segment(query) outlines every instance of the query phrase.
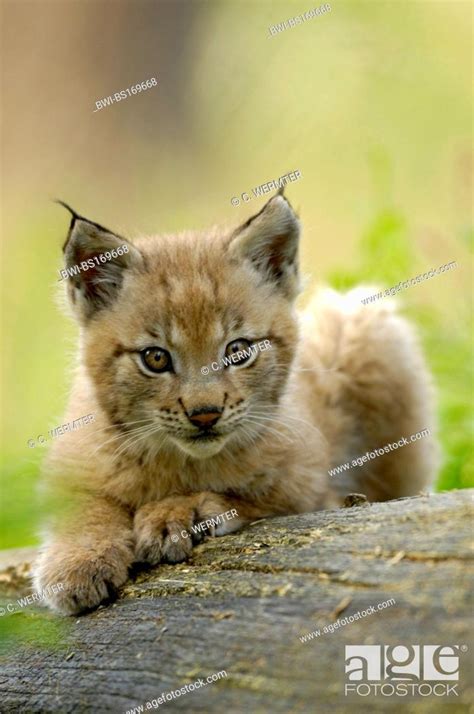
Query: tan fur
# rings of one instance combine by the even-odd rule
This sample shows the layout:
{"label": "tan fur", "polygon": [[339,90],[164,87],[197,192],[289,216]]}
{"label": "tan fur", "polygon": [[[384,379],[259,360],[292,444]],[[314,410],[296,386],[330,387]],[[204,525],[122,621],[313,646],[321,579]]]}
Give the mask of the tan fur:
{"label": "tan fur", "polygon": [[[107,282],[100,284],[85,273],[67,286],[81,328],[78,367],[65,422],[93,412],[96,422],[56,440],[46,466],[46,484],[62,507],[56,507],[36,569],[35,582],[39,590],[61,581],[66,590],[49,598],[50,606],[70,614],[98,605],[125,581],[132,561],[176,562],[190,556],[193,538],[180,535],[194,524],[235,507],[239,516],[228,522],[227,532],[257,517],[308,511],[338,505],[347,491],[362,491],[373,501],[414,494],[432,481],[438,454],[431,436],[339,475],[328,477],[328,470],[368,451],[426,428],[434,429],[428,374],[413,332],[388,300],[363,306],[361,289],[342,295],[327,290],[319,292],[302,315],[293,309],[298,290],[297,249],[299,222],[285,198],[276,195],[254,219],[230,234],[215,229],[203,235],[188,233],[127,241],[131,251],[122,261],[119,287],[117,273],[101,273]],[[250,365],[202,374],[200,368],[220,358],[226,345],[237,338],[268,339],[272,345]],[[219,441],[196,445],[185,439],[196,431],[185,413],[211,404],[224,409],[216,428],[223,430]],[[74,221],[66,248],[66,261],[77,260],[78,252],[101,252],[101,232],[80,220]],[[171,352],[176,372],[144,376],[133,351],[156,345]],[[97,304],[87,298],[103,285],[106,291]],[[146,418],[156,431],[130,432],[145,425]],[[109,231],[103,240],[107,250],[113,240]]]}

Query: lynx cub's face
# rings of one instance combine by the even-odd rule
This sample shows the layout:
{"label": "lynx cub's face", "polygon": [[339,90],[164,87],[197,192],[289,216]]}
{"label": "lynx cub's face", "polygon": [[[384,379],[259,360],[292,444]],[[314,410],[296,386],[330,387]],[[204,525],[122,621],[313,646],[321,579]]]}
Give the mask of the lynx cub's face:
{"label": "lynx cub's face", "polygon": [[[83,264],[88,266],[66,281],[69,298],[81,329],[81,355],[92,389],[111,423],[130,434],[126,447],[138,453],[177,449],[196,459],[208,458],[222,449],[253,442],[257,433],[265,429],[269,415],[274,412],[285,386],[298,337],[292,305],[298,291],[297,251],[300,223],[286,199],[278,194],[267,203],[262,211],[233,232],[180,233],[128,241],[74,213],[64,250],[67,267]],[[127,244],[128,252],[99,265],[92,258]],[[233,362],[228,357],[239,352]]]}

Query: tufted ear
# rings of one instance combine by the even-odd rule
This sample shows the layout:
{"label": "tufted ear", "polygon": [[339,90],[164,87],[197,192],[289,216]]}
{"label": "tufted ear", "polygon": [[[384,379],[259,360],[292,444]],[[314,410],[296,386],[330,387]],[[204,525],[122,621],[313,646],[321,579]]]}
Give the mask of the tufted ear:
{"label": "tufted ear", "polygon": [[286,198],[280,192],[271,198],[259,213],[252,217],[234,232],[229,243],[229,251],[232,258],[241,261],[248,261],[264,280],[272,283],[292,301],[299,293],[298,262],[298,247],[300,231],[300,223],[297,216]]}
{"label": "tufted ear", "polygon": [[65,261],[65,268],[61,271],[62,279],[67,279],[69,297],[79,318],[89,319],[100,310],[108,306],[114,301],[120,290],[127,270],[143,267],[144,259],[140,252],[129,242],[100,225],[80,216],[65,203],[58,201],[73,214],[69,231],[63,250]]}

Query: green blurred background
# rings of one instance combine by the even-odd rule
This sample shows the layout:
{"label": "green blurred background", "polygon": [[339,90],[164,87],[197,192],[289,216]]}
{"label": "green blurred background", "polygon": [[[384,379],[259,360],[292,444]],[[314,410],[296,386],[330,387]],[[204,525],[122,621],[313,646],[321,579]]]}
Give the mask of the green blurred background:
{"label": "green blurred background", "polygon": [[[35,493],[44,447],[28,448],[27,442],[61,423],[75,355],[75,328],[59,308],[57,277],[69,215],[50,200],[59,196],[89,218],[127,235],[172,231],[242,221],[261,208],[267,196],[233,208],[230,198],[296,168],[303,179],[288,186],[287,194],[303,220],[302,264],[311,285],[327,281],[342,288],[364,281],[387,287],[456,259],[458,268],[399,293],[405,312],[417,323],[438,387],[440,430],[444,458],[437,489],[459,488],[474,485],[471,445],[472,363],[471,320],[472,178],[472,6],[470,2],[407,1],[333,2],[329,12],[272,37],[268,28],[316,6],[307,1],[111,2],[3,2],[2,178],[3,288],[2,335],[2,548],[35,544],[40,517]],[[94,113],[96,101],[155,76],[158,86]]]}

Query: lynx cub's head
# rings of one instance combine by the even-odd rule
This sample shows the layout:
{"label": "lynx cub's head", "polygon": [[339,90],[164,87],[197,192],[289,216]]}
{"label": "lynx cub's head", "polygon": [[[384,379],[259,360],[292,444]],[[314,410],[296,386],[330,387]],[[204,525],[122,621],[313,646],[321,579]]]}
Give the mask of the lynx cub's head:
{"label": "lynx cub's head", "polygon": [[[269,415],[275,412],[287,380],[297,338],[293,304],[298,292],[298,254],[299,221],[287,200],[278,193],[258,213],[232,233],[213,229],[202,234],[187,232],[177,235],[164,235],[128,241],[97,224],[74,213],[64,251],[68,278],[65,282],[72,308],[81,328],[80,356],[99,404],[118,429],[130,432],[129,448],[137,453],[179,450],[196,459],[209,458],[223,449],[232,449],[254,442],[265,432]],[[82,266],[74,275],[73,266]]]}

